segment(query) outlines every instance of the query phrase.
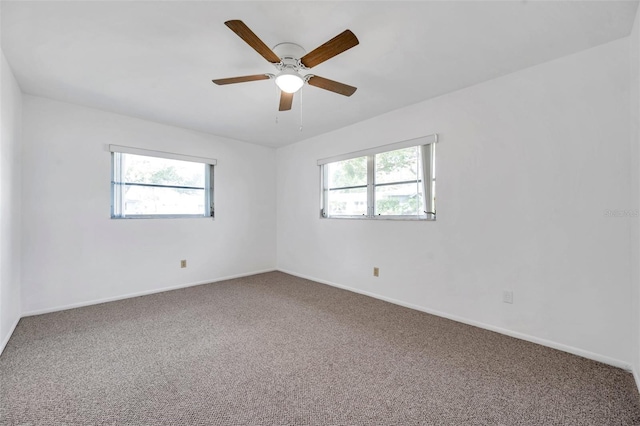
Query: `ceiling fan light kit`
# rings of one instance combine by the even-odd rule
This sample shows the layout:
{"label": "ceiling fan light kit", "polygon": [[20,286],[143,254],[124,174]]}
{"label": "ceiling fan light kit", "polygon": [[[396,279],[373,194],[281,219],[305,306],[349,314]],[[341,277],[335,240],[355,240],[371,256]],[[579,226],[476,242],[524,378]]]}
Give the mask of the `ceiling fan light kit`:
{"label": "ceiling fan light kit", "polygon": [[[348,29],[307,54],[302,47],[294,43],[280,43],[271,49],[263,42],[240,20],[231,20],[224,23],[258,53],[278,69],[279,73],[275,77],[275,83],[281,91],[281,96],[279,110],[284,111],[291,109],[293,95],[306,83],[312,86],[350,97],[357,89],[351,86],[310,74],[304,76],[300,75],[300,71],[309,69],[359,44],[357,37]],[[215,84],[222,85],[269,79],[274,78],[272,74],[265,73],[254,75],[213,80]]]}
{"label": "ceiling fan light kit", "polygon": [[298,73],[293,70],[285,69],[279,74],[275,78],[275,82],[278,87],[284,92],[293,94],[299,90],[304,84],[304,80]]}

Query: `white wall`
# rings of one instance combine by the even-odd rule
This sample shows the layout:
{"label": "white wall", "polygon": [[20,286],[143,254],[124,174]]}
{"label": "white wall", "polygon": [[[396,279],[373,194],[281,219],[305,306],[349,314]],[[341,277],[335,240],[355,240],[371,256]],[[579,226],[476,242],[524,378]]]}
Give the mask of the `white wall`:
{"label": "white wall", "polygon": [[[630,132],[631,150],[630,154],[631,168],[631,182],[630,203],[633,209],[640,209],[640,8],[638,8],[636,15],[632,32],[629,37],[630,43]],[[632,299],[633,303],[632,340],[634,356],[633,357],[634,371],[637,383],[640,388],[640,339],[640,222],[636,217],[630,224],[631,246],[630,252],[631,264]]]}
{"label": "white wall", "polygon": [[0,51],[1,60],[0,67],[0,245],[0,353],[1,353],[21,315],[20,282],[21,278],[20,263],[20,251],[21,239],[20,230],[21,212],[20,201],[21,181],[20,177],[21,111],[22,94],[4,54]]}
{"label": "white wall", "polygon": [[[275,240],[275,153],[273,149],[42,98],[25,95],[23,101],[23,311],[27,314],[173,287],[273,269],[276,263]],[[118,144],[218,159],[215,188],[216,218],[186,219],[110,220],[110,155],[107,144]],[[187,259],[189,267],[180,270],[179,259]]]}
{"label": "white wall", "polygon": [[[628,210],[630,189],[629,98],[629,39],[623,39],[364,121],[334,132],[278,149],[278,269],[375,295],[517,335],[629,368],[632,361],[632,303],[631,299],[629,218],[605,217],[604,210]],[[319,220],[319,175],[316,159],[438,132],[442,139],[437,148],[437,222]],[[501,303],[503,289],[514,290],[514,305]],[[380,278],[372,277],[372,267],[380,266]]]}

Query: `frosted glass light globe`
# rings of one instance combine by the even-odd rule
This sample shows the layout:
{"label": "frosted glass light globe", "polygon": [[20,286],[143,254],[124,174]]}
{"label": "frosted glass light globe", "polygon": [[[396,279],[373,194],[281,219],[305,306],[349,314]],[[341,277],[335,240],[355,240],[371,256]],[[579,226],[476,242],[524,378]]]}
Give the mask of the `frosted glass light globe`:
{"label": "frosted glass light globe", "polygon": [[275,82],[278,87],[284,92],[289,93],[294,93],[298,91],[303,85],[304,81],[301,76],[294,71],[290,70],[285,70],[276,77]]}

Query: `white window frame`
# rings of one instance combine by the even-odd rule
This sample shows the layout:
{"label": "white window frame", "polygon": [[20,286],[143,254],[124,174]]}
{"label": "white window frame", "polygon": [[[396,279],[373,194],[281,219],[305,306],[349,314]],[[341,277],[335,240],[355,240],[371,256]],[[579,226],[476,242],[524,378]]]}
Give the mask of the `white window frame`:
{"label": "white window frame", "polygon": [[[431,135],[376,147],[364,150],[321,159],[317,161],[320,171],[320,218],[327,219],[409,220],[420,220],[435,221],[436,217],[435,198],[435,146],[438,141],[438,134]],[[422,209],[423,213],[418,215],[375,215],[375,155],[411,147],[420,147],[420,159],[422,163],[423,204]],[[327,210],[329,189],[328,184],[328,174],[326,170],[328,164],[362,157],[367,157],[367,213],[362,215],[328,215]]]}
{"label": "white window frame", "polygon": [[[153,150],[116,145],[109,145],[109,150],[112,156],[111,175],[111,219],[138,219],[161,218],[215,218],[214,189],[214,166],[218,164],[216,159],[207,158]],[[205,174],[205,200],[204,205],[208,206],[207,211],[203,211],[202,214],[164,214],[142,215],[125,215],[122,203],[122,190],[123,179],[119,156],[122,154],[128,154],[193,162],[207,166],[209,172]],[[164,187],[175,187],[171,185],[158,185]]]}

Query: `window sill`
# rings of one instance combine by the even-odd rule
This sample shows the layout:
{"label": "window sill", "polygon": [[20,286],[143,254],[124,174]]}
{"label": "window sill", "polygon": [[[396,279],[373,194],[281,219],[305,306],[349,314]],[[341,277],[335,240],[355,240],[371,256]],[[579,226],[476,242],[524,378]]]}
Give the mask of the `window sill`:
{"label": "window sill", "polygon": [[109,217],[115,220],[140,219],[215,219],[211,216],[197,215],[131,215],[133,216],[120,217],[114,216]]}
{"label": "window sill", "polygon": [[432,218],[426,217],[398,217],[380,216],[376,217],[360,216],[339,216],[325,217],[321,216],[320,219],[327,220],[337,219],[348,220],[361,220],[384,221],[411,221],[418,222],[422,221],[427,222],[435,222],[437,218],[433,217]]}

